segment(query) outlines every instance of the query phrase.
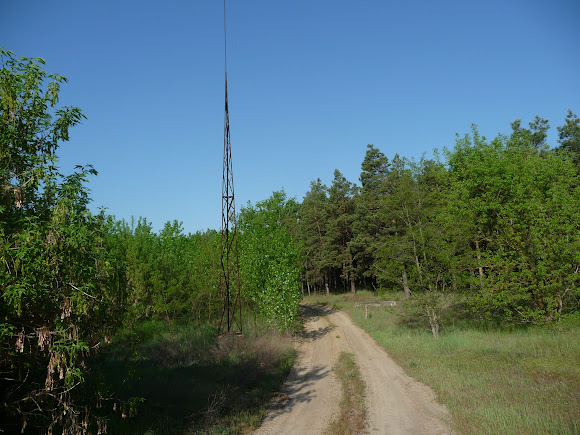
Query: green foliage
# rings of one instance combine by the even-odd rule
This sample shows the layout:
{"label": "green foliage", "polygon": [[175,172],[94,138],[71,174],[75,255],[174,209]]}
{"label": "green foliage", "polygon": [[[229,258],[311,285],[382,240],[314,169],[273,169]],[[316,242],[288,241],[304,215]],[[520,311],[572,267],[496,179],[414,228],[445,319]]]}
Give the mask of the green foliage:
{"label": "green foliage", "polygon": [[121,270],[126,276],[119,276],[119,286],[126,288],[129,321],[150,318],[176,319],[190,317],[199,320],[203,318],[211,318],[215,313],[219,304],[219,260],[220,238],[216,231],[184,235],[181,223],[177,221],[167,222],[162,230],[157,234],[153,230],[151,225],[145,218],[139,218],[135,224],[133,220],[130,226],[125,222],[111,222],[111,251],[115,252],[117,264],[123,264]]}
{"label": "green foliage", "polygon": [[325,211],[327,206],[328,198],[327,194],[328,189],[319,179],[316,181],[312,181],[309,190],[304,198],[299,210],[299,236],[303,249],[303,278],[308,285],[321,286],[328,283],[328,274],[329,266],[326,260],[324,250],[324,240],[327,229]]}
{"label": "green foliage", "polygon": [[380,240],[379,236],[385,225],[381,212],[381,200],[388,192],[387,182],[390,169],[390,164],[388,158],[374,146],[369,144],[365,157],[361,165],[362,171],[360,177],[362,187],[355,201],[356,206],[353,224],[353,237],[348,246],[353,254],[356,265],[356,275],[364,280],[369,277],[373,285],[376,280],[376,274],[373,268],[376,258],[377,245]]}
{"label": "green foliage", "polygon": [[375,267],[382,286],[395,285],[404,289],[407,296],[414,295],[414,301],[420,314],[428,319],[434,336],[438,337],[441,303],[443,294],[456,288],[461,271],[457,259],[464,247],[465,240],[462,228],[452,216],[448,207],[451,195],[444,166],[436,161],[421,159],[419,163],[397,159],[388,180],[389,195],[384,196],[382,203],[382,219],[385,223],[386,235],[379,244]]}
{"label": "green foliage", "polygon": [[50,192],[40,187],[47,179],[54,176],[56,160],[54,154],[60,143],[69,139],[69,129],[85,118],[78,107],[58,107],[58,95],[61,83],[66,83],[66,78],[56,74],[48,74],[41,68],[46,62],[40,58],[15,58],[12,52],[0,49],[0,138],[0,185],[2,189],[5,225],[12,225],[28,211],[42,212],[44,207],[52,205]]}
{"label": "green foliage", "polygon": [[2,322],[0,338],[0,369],[4,374],[0,383],[2,414],[22,416],[23,424],[53,426],[67,408],[70,414],[57,424],[74,431],[80,423],[76,417],[79,411],[71,400],[71,390],[84,380],[85,362],[87,355],[114,325],[118,309],[118,297],[106,284],[110,268],[104,250],[105,228],[103,215],[93,217],[86,207],[90,200],[85,186],[88,176],[97,174],[91,166],[80,167],[70,175],[62,175],[58,170],[55,152],[61,142],[69,139],[69,129],[85,118],[78,108],[57,107],[59,87],[66,79],[57,75],[49,75],[42,70],[43,59],[15,58],[11,52],[0,51],[2,66],[0,73],[0,184],[3,202],[0,212],[0,318]]}
{"label": "green foliage", "polygon": [[240,211],[238,223],[239,235],[241,239],[240,265],[244,297],[257,307],[259,313],[269,321],[283,329],[291,327],[297,318],[300,292],[301,245],[291,234],[290,227],[296,223],[298,206],[294,199],[287,199],[285,191],[273,192],[269,199],[259,202],[254,207],[250,203]]}
{"label": "green foliage", "polygon": [[560,149],[567,153],[572,159],[577,168],[580,168],[580,119],[569,109],[565,121],[567,122],[562,127],[557,127],[560,145]]}
{"label": "green foliage", "polygon": [[533,121],[529,123],[529,129],[521,128],[521,120],[516,120],[511,123],[512,133],[509,139],[509,148],[524,148],[533,149],[537,151],[546,150],[548,147],[545,141],[547,136],[547,132],[549,128],[548,120],[542,118],[536,115]]}
{"label": "green foliage", "polygon": [[326,231],[324,239],[323,251],[326,259],[326,264],[335,271],[339,273],[341,278],[346,285],[350,284],[350,288],[353,293],[355,292],[355,276],[356,268],[354,262],[354,257],[349,245],[353,237],[353,224],[355,217],[355,199],[358,192],[357,186],[348,181],[338,170],[335,170],[333,182],[328,192],[329,194],[328,203],[326,209]]}
{"label": "green foliage", "polygon": [[533,140],[515,142],[499,137],[490,144],[478,136],[475,129],[473,143],[469,137],[459,141],[454,152],[449,157],[454,189],[459,195],[457,199],[466,211],[462,213],[471,229],[472,246],[478,259],[479,281],[478,291],[471,298],[474,309],[488,317],[511,322],[539,322],[557,318],[570,307],[566,303],[577,298],[579,280],[580,240],[578,229],[580,211],[576,205],[580,202],[579,178],[571,162],[554,153],[540,153],[536,151]]}
{"label": "green foliage", "polygon": [[526,129],[520,120],[513,121],[510,136],[500,135],[490,142],[480,135],[474,126],[472,134],[458,139],[454,150],[445,150],[444,159],[411,161],[395,155],[391,162],[374,146],[369,145],[362,166],[360,192],[337,171],[331,187],[327,188],[319,181],[313,182],[300,208],[300,238],[304,245],[303,279],[309,287],[325,286],[327,295],[331,286],[338,288],[341,281],[362,282],[378,283],[381,291],[403,290],[417,314],[427,318],[436,337],[448,292],[461,296],[463,308],[482,320],[500,323],[517,324],[550,322],[578,309],[580,298],[580,210],[579,181],[575,156],[578,133],[578,118],[569,110],[565,125],[558,128],[561,147],[551,151],[547,142],[549,122],[537,115]]}
{"label": "green foliage", "polygon": [[308,286],[312,285],[316,287],[324,285],[328,296],[331,283],[336,287],[341,282],[347,287],[350,282],[351,292],[355,290],[356,263],[350,244],[353,237],[353,222],[355,218],[356,196],[358,192],[357,186],[349,182],[339,171],[335,169],[333,183],[329,189],[319,180],[311,182],[311,189],[306,195],[300,209],[300,232],[299,236],[303,246],[304,264],[305,270],[303,274]]}

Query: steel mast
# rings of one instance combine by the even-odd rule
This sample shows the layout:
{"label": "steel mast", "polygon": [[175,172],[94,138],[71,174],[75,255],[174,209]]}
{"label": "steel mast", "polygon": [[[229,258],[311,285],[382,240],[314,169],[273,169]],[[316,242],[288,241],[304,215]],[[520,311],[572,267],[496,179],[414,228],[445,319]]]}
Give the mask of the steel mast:
{"label": "steel mast", "polygon": [[218,334],[227,333],[242,333],[241,293],[239,279],[239,265],[235,205],[230,134],[228,98],[227,71],[226,10],[224,1],[224,47],[225,69],[225,101],[224,124],[224,143],[222,189],[221,253],[220,297],[221,301],[218,328]]}

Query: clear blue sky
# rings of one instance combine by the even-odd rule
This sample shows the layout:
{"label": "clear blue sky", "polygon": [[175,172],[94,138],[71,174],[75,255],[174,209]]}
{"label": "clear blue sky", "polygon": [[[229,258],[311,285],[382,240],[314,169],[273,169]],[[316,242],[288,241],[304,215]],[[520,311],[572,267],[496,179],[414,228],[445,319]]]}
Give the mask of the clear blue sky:
{"label": "clear blue sky", "polygon": [[[273,190],[282,189],[301,200],[316,177],[329,185],[336,167],[351,181],[359,183],[360,166],[369,142],[389,156],[419,157],[435,148],[453,147],[456,133],[464,135],[474,122],[488,138],[510,131],[509,123],[519,117],[525,125],[537,114],[551,121],[550,145],[557,145],[556,125],[562,125],[568,108],[580,115],[580,0],[547,0],[455,1],[227,0],[228,71],[232,149],[237,207],[269,197]],[[146,217],[158,231],[168,219],[183,221],[186,233],[220,227],[223,136],[224,62],[223,5],[222,0],[160,1],[0,1],[0,45],[21,56],[46,58],[46,70],[69,77],[60,97],[63,104],[79,106],[89,118],[72,131],[71,140],[60,148],[61,168],[70,173],[76,164],[92,163],[100,174],[90,182],[95,209],[102,205],[119,218]]]}

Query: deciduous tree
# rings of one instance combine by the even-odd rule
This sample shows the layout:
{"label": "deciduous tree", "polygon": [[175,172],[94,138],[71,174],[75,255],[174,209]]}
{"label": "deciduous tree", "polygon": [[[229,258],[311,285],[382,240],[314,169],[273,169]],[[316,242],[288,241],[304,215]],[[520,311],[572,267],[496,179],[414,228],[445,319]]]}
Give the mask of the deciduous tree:
{"label": "deciduous tree", "polygon": [[240,210],[238,222],[241,240],[240,261],[240,270],[242,279],[244,298],[255,306],[260,314],[266,319],[282,329],[292,326],[297,317],[300,294],[301,243],[290,233],[298,218],[298,205],[294,199],[288,199],[284,191],[278,191],[266,200],[258,202],[254,207],[250,202]]}
{"label": "deciduous tree", "polygon": [[71,391],[84,380],[84,359],[110,331],[117,308],[117,295],[110,292],[106,284],[110,268],[104,250],[105,217],[92,215],[87,208],[90,199],[85,185],[88,176],[97,174],[91,166],[80,167],[70,175],[62,175],[57,168],[56,150],[63,141],[69,140],[69,130],[84,118],[79,108],[58,106],[60,84],[67,82],[64,77],[44,72],[42,59],[16,58],[10,51],[0,51],[0,188],[3,194],[3,202],[0,207],[0,370],[3,374],[0,384],[0,408],[3,415],[20,415],[23,426],[39,424],[46,428],[58,425],[72,432],[81,432],[87,413],[77,408],[71,398]]}

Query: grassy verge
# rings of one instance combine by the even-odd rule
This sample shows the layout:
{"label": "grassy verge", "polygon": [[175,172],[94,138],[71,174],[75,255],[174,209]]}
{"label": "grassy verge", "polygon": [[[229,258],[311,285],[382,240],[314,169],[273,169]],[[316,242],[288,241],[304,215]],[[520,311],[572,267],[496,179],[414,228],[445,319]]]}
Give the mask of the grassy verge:
{"label": "grassy verge", "polygon": [[[354,321],[386,348],[390,355],[408,374],[432,387],[436,393],[439,401],[445,404],[451,412],[455,429],[464,434],[580,434],[580,323],[578,318],[552,326],[505,330],[497,329],[484,329],[467,324],[446,326],[439,340],[434,340],[426,324],[424,329],[405,326],[400,323],[399,311],[403,301],[393,309],[369,308],[366,320],[364,307],[353,307],[356,300],[372,300],[374,295],[362,291],[359,296],[342,295],[311,300],[335,305],[350,314]],[[389,295],[389,299],[399,299],[398,295]]]}
{"label": "grassy verge", "polygon": [[270,398],[285,379],[292,365],[294,354],[290,337],[259,325],[247,328],[243,336],[224,336],[217,338],[215,328],[185,324],[169,324],[161,322],[146,322],[118,336],[99,363],[99,378],[92,381],[99,384],[99,390],[109,392],[104,394],[100,409],[94,411],[107,419],[107,433],[146,434],[215,433],[223,434],[246,433],[257,427],[265,414]]}
{"label": "grassy verge", "polygon": [[359,434],[363,433],[366,419],[366,412],[364,404],[364,396],[365,386],[362,380],[353,353],[342,352],[334,369],[335,373],[342,385],[343,392],[340,404],[340,412],[336,420],[331,423],[326,433],[330,435]]}

